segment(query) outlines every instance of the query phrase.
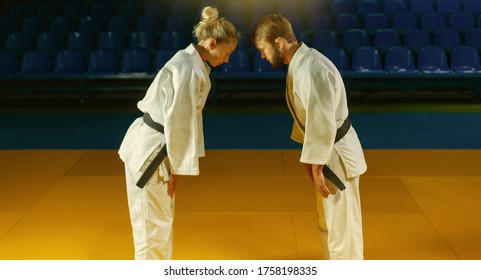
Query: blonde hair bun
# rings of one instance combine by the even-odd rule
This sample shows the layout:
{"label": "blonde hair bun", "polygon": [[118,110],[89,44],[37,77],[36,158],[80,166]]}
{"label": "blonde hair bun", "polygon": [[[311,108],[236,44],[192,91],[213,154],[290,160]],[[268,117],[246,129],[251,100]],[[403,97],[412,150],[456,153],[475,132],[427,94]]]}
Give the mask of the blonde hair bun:
{"label": "blonde hair bun", "polygon": [[203,9],[201,14],[202,20],[202,21],[209,22],[213,21],[219,18],[219,13],[217,9],[218,8],[208,6]]}
{"label": "blonde hair bun", "polygon": [[219,43],[223,42],[227,42],[231,38],[238,39],[239,35],[238,32],[232,23],[219,16],[218,8],[207,6],[202,9],[200,22],[194,27],[193,34],[197,39],[198,42],[210,38],[216,39]]}

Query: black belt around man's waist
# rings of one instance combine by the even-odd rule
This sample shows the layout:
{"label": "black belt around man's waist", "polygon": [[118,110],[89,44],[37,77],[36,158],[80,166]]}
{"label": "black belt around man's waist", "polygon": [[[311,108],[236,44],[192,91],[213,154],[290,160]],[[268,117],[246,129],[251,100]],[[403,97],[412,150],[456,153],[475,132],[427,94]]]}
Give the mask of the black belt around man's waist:
{"label": "black belt around man's waist", "polygon": [[[139,188],[143,188],[151,177],[155,172],[167,155],[167,148],[164,144],[159,152],[148,166],[139,179],[136,184]],[[153,129],[163,134],[164,134],[164,129],[163,125],[155,122],[148,113],[144,113],[143,119],[144,123]]]}
{"label": "black belt around man's waist", "polygon": [[[323,172],[324,176],[332,182],[338,189],[342,191],[346,189],[345,185],[344,184],[336,174],[326,165],[324,165],[323,168]],[[351,126],[351,120],[347,118],[341,126],[339,129],[338,127],[335,138],[335,143],[337,142],[345,136],[349,130]]]}

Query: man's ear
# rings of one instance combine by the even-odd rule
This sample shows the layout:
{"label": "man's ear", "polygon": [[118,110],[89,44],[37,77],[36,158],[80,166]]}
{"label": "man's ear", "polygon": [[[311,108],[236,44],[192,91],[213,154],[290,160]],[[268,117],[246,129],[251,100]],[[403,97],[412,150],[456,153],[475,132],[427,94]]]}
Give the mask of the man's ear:
{"label": "man's ear", "polygon": [[275,47],[278,49],[282,49],[282,48],[284,44],[283,40],[279,37],[275,39],[274,44],[275,42]]}
{"label": "man's ear", "polygon": [[209,48],[211,51],[215,49],[216,47],[216,41],[215,39],[211,39],[209,43]]}

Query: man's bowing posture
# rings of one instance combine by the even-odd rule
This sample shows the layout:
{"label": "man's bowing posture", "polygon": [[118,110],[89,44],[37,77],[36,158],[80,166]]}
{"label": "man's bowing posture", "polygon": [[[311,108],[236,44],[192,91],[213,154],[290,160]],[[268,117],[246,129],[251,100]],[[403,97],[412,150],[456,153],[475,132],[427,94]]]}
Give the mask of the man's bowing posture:
{"label": "man's bowing posture", "polygon": [[288,65],[286,89],[286,100],[294,120],[291,139],[302,144],[302,152],[300,161],[305,164],[306,170],[316,187],[318,220],[326,259],[363,259],[362,223],[359,188],[359,176],[365,172],[367,168],[360,142],[348,116],[347,99],[342,77],[332,62],[319,52],[297,41],[289,21],[280,15],[270,15],[261,19],[254,28],[252,38],[263,59],[267,59],[274,68],[281,67],[284,63]]}

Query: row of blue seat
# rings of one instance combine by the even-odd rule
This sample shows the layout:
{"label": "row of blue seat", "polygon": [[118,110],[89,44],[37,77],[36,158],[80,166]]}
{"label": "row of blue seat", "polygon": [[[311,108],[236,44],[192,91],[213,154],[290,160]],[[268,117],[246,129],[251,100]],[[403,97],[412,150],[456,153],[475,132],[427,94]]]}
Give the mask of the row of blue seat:
{"label": "row of blue seat", "polygon": [[[354,50],[351,60],[343,48],[328,48],[321,52],[332,61],[343,75],[356,74],[417,74],[481,74],[480,58],[477,50],[470,47],[460,47],[454,48],[448,64],[448,57],[442,48],[434,47],[421,48],[419,55],[414,55],[409,49],[401,47],[393,47],[388,49],[383,59],[377,49],[370,47],[362,47]],[[96,50],[91,53],[86,68],[83,56],[80,52],[71,50],[60,51],[56,56],[55,65],[53,69],[50,57],[46,51],[34,50],[26,53],[23,57],[20,71],[17,71],[17,64],[15,56],[12,52],[0,51],[0,75],[5,76],[19,75],[74,74],[81,74],[114,75],[119,73],[128,74],[136,73],[153,74],[162,68],[166,61],[173,57],[174,51],[159,51],[152,62],[148,52],[144,50],[127,50],[120,59],[120,69],[116,54],[110,50]],[[257,53],[253,56],[252,62],[247,50],[239,49],[232,54],[229,62],[214,70],[215,73],[226,74],[281,73],[286,69],[275,70]]]}

